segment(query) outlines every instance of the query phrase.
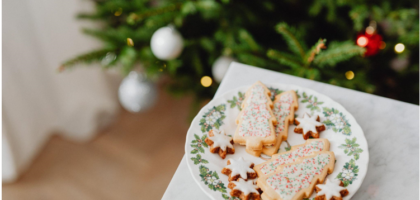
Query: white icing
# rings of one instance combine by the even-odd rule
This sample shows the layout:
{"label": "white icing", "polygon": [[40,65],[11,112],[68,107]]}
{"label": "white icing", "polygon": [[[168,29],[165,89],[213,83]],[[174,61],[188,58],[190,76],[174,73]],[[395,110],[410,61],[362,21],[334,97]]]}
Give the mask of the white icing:
{"label": "white icing", "polygon": [[210,138],[213,142],[213,148],[218,147],[220,147],[225,152],[227,147],[232,148],[233,148],[233,145],[231,143],[232,137],[226,136],[224,132],[225,131],[221,131],[214,129],[213,130],[213,136],[209,136],[209,140]]}
{"label": "white icing", "polygon": [[231,182],[235,184],[235,187],[232,189],[234,189],[242,191],[244,195],[249,195],[247,194],[254,193],[259,194],[258,190],[258,186],[254,184],[254,182],[255,181],[251,180],[246,181],[242,179],[238,179],[238,181],[233,181]]}
{"label": "white icing", "polygon": [[246,102],[249,105],[253,103],[256,104],[265,104],[269,102],[269,100],[266,95],[268,95],[267,94],[264,87],[262,85],[258,84],[251,88],[251,89],[249,96]]}
{"label": "white icing", "polygon": [[243,179],[247,179],[247,173],[255,173],[255,171],[249,167],[252,165],[252,162],[244,160],[241,156],[238,160],[230,159],[229,158],[230,164],[225,167],[229,169],[232,171],[231,174],[232,177],[237,175],[239,174]]}
{"label": "white icing", "polygon": [[304,189],[308,188],[311,184],[315,176],[322,174],[323,170],[327,170],[326,166],[331,162],[335,161],[331,159],[330,153],[326,152],[322,152],[313,157],[307,157],[300,161],[289,165],[285,165],[282,170],[272,174],[266,179],[266,183],[277,193],[278,193],[283,200],[290,200],[294,199],[295,195]]}
{"label": "white icing", "polygon": [[296,119],[299,123],[300,124],[296,127],[298,128],[302,128],[303,130],[303,134],[307,134],[310,131],[314,133],[318,133],[317,129],[315,128],[323,125],[323,123],[317,121],[318,115],[310,116],[306,113],[303,116],[303,118],[296,118]]}
{"label": "white icing", "polygon": [[330,181],[330,179],[327,179],[325,184],[321,184],[315,185],[320,189],[322,190],[317,193],[318,196],[326,195],[326,200],[330,200],[333,196],[340,197],[341,197],[340,191],[344,190],[346,188],[339,186],[340,182],[339,180],[334,180]]}
{"label": "white icing", "polygon": [[271,119],[274,117],[271,112],[271,107],[267,104],[271,101],[267,96],[264,86],[257,84],[248,91],[246,95],[246,107],[244,107],[240,118],[241,122],[238,131],[239,135],[244,137],[247,136],[268,137],[273,134],[272,129],[273,123]]}

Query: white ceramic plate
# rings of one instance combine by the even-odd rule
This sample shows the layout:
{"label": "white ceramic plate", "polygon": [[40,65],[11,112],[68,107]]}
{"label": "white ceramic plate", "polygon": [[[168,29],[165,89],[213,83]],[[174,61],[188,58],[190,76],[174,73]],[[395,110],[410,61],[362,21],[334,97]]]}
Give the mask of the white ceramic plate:
{"label": "white ceramic plate", "polygon": [[[274,84],[265,84],[274,94],[278,94],[283,91],[295,90],[298,96],[299,108],[294,114],[301,116],[306,112],[312,115],[317,114],[321,117],[321,121],[327,126],[327,130],[320,133],[320,138],[327,138],[330,142],[330,150],[335,153],[336,162],[334,172],[326,177],[342,180],[349,192],[348,196],[343,199],[349,200],[357,191],[362,183],[367,171],[369,156],[367,143],[363,131],[354,118],[345,108],[330,98],[307,88],[291,85],[272,83]],[[226,167],[226,163],[229,158],[235,158],[244,157],[244,159],[252,161],[256,165],[265,161],[265,160],[253,156],[245,152],[245,146],[235,144],[235,154],[228,154],[224,160],[217,154],[210,153],[209,148],[204,140],[208,135],[208,131],[214,128],[223,130],[230,135],[234,134],[236,127],[235,120],[240,111],[239,108],[245,92],[251,86],[249,85],[230,91],[211,101],[202,109],[194,119],[188,131],[185,146],[188,167],[195,181],[206,194],[212,199],[239,199],[229,196],[230,189],[227,188],[228,182],[227,176],[221,173],[222,168]],[[292,146],[302,144],[305,142],[301,134],[297,134],[293,132],[295,125],[289,125],[288,141],[281,144],[279,152],[287,151],[288,143]],[[312,200],[315,196],[315,192],[309,199]]]}

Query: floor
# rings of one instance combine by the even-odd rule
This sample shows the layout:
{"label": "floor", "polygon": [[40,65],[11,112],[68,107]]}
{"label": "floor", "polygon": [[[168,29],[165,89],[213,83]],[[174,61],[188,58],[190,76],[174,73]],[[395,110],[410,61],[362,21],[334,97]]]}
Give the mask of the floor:
{"label": "floor", "polygon": [[31,166],[16,183],[3,185],[3,199],[42,200],[58,199],[62,200],[115,199],[161,199],[184,153],[184,145],[186,133],[189,125],[189,110],[192,98],[187,97],[176,100],[160,90],[160,97],[153,109],[140,114],[134,114],[123,111],[115,123],[99,133],[97,138],[90,142],[81,144],[72,142],[59,137],[53,137],[42,151]]}

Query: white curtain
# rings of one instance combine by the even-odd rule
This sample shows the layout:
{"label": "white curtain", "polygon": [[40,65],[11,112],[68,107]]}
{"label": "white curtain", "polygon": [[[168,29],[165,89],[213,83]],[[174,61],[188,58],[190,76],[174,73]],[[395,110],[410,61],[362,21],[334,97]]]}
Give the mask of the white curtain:
{"label": "white curtain", "polygon": [[56,69],[62,61],[81,53],[91,50],[99,46],[98,42],[79,32],[82,25],[89,26],[89,24],[79,22],[75,20],[76,13],[81,11],[92,10],[93,6],[90,1],[76,0],[3,0],[3,59],[2,63],[3,77],[3,114],[2,140],[3,182],[7,182],[15,180],[21,172],[27,168],[34,157],[52,134],[59,133],[72,140],[85,141],[91,139],[96,130],[110,122],[115,115],[119,108],[114,85],[109,81],[110,77],[98,67],[91,66],[77,68],[69,72],[57,73]]}

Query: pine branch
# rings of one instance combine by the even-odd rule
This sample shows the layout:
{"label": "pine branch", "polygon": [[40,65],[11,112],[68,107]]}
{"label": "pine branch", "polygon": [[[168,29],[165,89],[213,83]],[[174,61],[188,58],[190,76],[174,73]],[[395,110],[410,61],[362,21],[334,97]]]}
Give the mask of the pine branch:
{"label": "pine branch", "polygon": [[86,34],[92,36],[101,40],[107,42],[111,40],[117,40],[122,39],[117,37],[117,34],[114,29],[111,29],[99,30],[87,28],[83,28],[82,31]]}
{"label": "pine branch", "polygon": [[257,51],[259,48],[259,46],[254,39],[250,33],[244,29],[240,29],[239,32],[239,38],[245,42],[249,47],[252,51]]}
{"label": "pine branch", "polygon": [[292,51],[294,53],[301,56],[302,61],[305,57],[305,51],[304,49],[297,38],[296,37],[295,31],[284,22],[280,23],[276,26],[276,28],[277,32],[281,34],[284,38],[289,47]]}
{"label": "pine branch", "polygon": [[101,49],[99,50],[91,51],[91,52],[80,55],[72,59],[65,61],[58,69],[59,72],[61,72],[68,68],[80,63],[84,63],[88,64],[93,62],[98,61],[105,57],[108,52],[115,51],[112,49]]}
{"label": "pine branch", "polygon": [[102,20],[102,16],[96,13],[79,13],[77,16],[78,19],[82,19],[97,20]]}
{"label": "pine branch", "polygon": [[314,60],[313,63],[319,66],[319,67],[330,66],[330,67],[334,66],[338,63],[349,59],[355,56],[359,55],[363,55],[365,51],[365,49],[356,45],[351,41],[348,41],[344,42],[333,42],[331,43],[329,48],[326,50],[317,55]]}
{"label": "pine branch", "polygon": [[172,4],[159,7],[158,8],[148,9],[144,11],[130,14],[128,19],[127,20],[130,24],[134,24],[142,21],[143,20],[148,18],[154,16],[180,10],[182,8],[182,4],[180,3],[175,3],[177,4]]}
{"label": "pine branch", "polygon": [[122,70],[123,74],[127,74],[133,69],[137,54],[136,50],[131,46],[125,46],[121,51],[120,55],[119,56],[119,61],[121,62],[122,66]]}
{"label": "pine branch", "polygon": [[242,53],[236,53],[236,56],[240,62],[246,63],[250,65],[259,66],[268,66],[267,61],[267,59],[251,52],[244,52]]}
{"label": "pine branch", "polygon": [[307,53],[306,55],[306,59],[304,61],[308,64],[309,64],[313,61],[315,57],[321,50],[321,49],[325,49],[326,47],[325,45],[326,39],[319,39],[317,43],[314,45],[312,47]]}
{"label": "pine branch", "polygon": [[285,52],[281,52],[271,49],[270,48],[267,52],[267,56],[272,59],[276,60],[281,64],[288,66],[295,69],[302,68],[303,68],[304,65],[303,64],[300,60],[300,59],[293,55],[291,55]]}

